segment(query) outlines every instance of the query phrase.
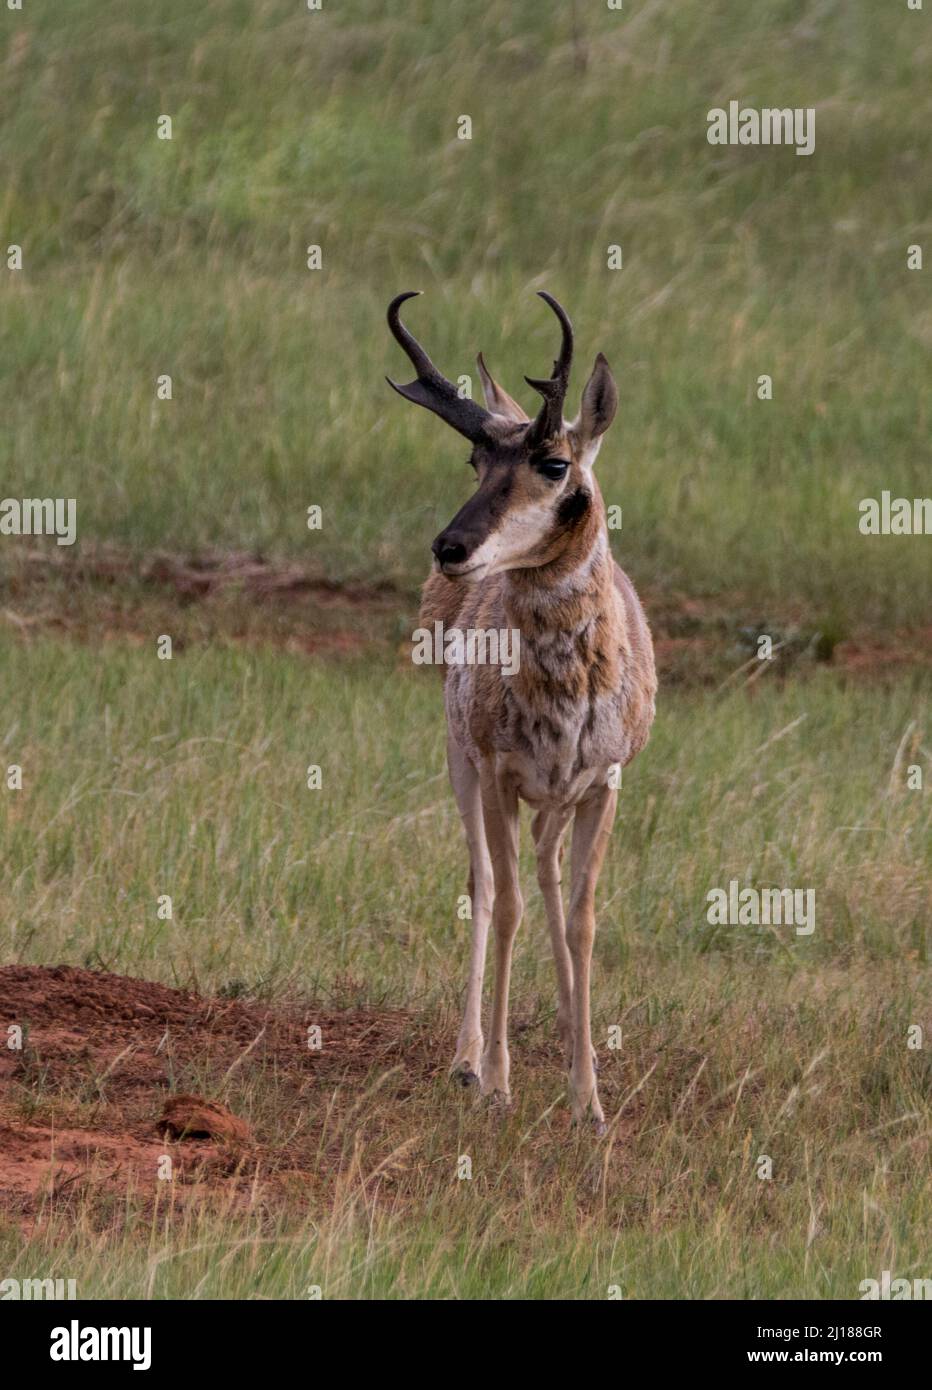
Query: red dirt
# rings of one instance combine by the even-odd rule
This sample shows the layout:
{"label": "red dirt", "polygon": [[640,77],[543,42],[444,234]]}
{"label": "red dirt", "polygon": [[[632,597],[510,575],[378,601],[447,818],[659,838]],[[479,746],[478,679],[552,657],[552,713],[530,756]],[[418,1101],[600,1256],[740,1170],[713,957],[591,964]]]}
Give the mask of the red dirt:
{"label": "red dirt", "polygon": [[932,664],[932,626],[913,630],[895,630],[883,638],[867,635],[850,639],[839,643],[834,652],[834,661],[848,671],[865,672],[877,671],[895,666],[900,668]]}
{"label": "red dirt", "polygon": [[237,1117],[225,1106],[199,1096],[183,1094],[168,1099],[156,1127],[163,1137],[174,1140],[195,1139],[212,1139],[218,1142],[243,1145],[253,1141],[253,1135],[249,1125]]}
{"label": "red dirt", "polygon": [[90,582],[121,586],[131,581],[173,592],[181,599],[196,599],[226,588],[260,597],[312,593],[321,604],[336,603],[368,608],[391,599],[396,592],[391,584],[369,583],[342,584],[310,571],[295,562],[276,562],[251,552],[229,551],[205,551],[191,556],[158,551],[140,557],[114,546],[85,544],[73,558],[64,556],[52,546],[21,551],[18,556],[26,581],[42,583],[54,575],[67,576],[69,582]]}
{"label": "red dirt", "polygon": [[[29,1234],[38,1228],[107,1230],[142,1212],[143,1224],[210,1206],[223,1217],[243,1211],[313,1216],[350,1196],[389,1203],[393,1210],[423,1198],[424,1178],[452,1172],[463,1145],[463,1124],[475,1142],[492,1154],[501,1133],[507,1146],[518,1142],[525,1159],[506,1165],[517,1201],[525,1197],[529,1163],[539,1163],[543,1182],[553,1171],[553,1142],[570,1143],[583,1202],[600,1202],[598,1173],[615,1188],[628,1181],[627,1147],[641,1130],[648,1101],[635,1084],[650,1074],[652,1090],[703,1117],[734,1105],[730,1095],[713,1087],[698,1049],[669,1037],[632,1062],[604,1055],[599,1091],[612,1124],[610,1146],[593,1151],[571,1128],[568,1107],[555,1103],[564,1085],[562,1058],[549,1003],[513,1017],[516,1055],[524,1086],[536,1079],[545,1113],[528,1130],[522,1118],[480,1106],[474,1092],[448,1087],[446,1073],[455,1034],[455,1020],[420,1021],[400,1010],[351,1008],[335,1010],[297,1003],[268,1006],[239,999],[212,999],[142,980],[76,968],[15,965],[0,969],[0,1037],[9,1044],[11,1024],[22,1028],[22,1048],[0,1047],[0,1217]],[[308,1048],[308,1028],[320,1027],[320,1050]],[[492,1168],[499,1171],[510,1148],[498,1150]],[[440,1093],[449,1128],[440,1135]],[[554,1201],[562,1208],[566,1194],[555,1186]],[[338,986],[352,998],[351,980]]]}
{"label": "red dirt", "polygon": [[[310,656],[347,657],[397,642],[398,622],[413,624],[417,597],[390,584],[340,583],[295,562],[274,560],[255,553],[210,551],[189,555],[157,551],[141,556],[112,545],[86,543],[72,556],[52,545],[16,551],[16,565],[4,579],[11,601],[0,616],[25,638],[48,628],[85,641],[113,640],[136,645],[151,643],[153,632],[171,631],[178,650],[219,640],[247,646],[268,646]],[[642,594],[654,635],[658,668],[662,683],[719,685],[743,660],[737,638],[748,617],[746,597],[738,593],[703,596],[645,589]],[[911,667],[932,668],[932,628],[920,627],[889,632],[853,632],[817,661],[854,678],[882,677]],[[773,663],[774,676],[799,669],[799,655],[813,635],[804,605],[792,605],[774,617],[779,633],[792,637]],[[399,659],[408,662],[409,647],[403,642]],[[814,665],[810,654],[803,668]]]}
{"label": "red dirt", "polygon": [[[350,1009],[337,1012],[303,1006],[270,1009],[240,1000],[211,999],[137,979],[67,967],[8,966],[0,969],[0,1033],[8,1043],[11,1024],[23,1028],[22,1049],[0,1048],[0,1209],[24,1222],[81,1193],[115,1191],[155,1192],[165,1155],[171,1157],[175,1189],[238,1186],[259,1176],[273,1183],[296,1177],[313,1185],[327,1164],[319,1131],[298,1141],[264,1142],[274,1118],[262,1115],[248,1122],[217,1100],[229,1090],[258,1107],[269,1090],[262,1079],[273,1077],[276,1106],[287,1109],[289,1134],[301,1130],[302,1117],[318,1117],[341,1085],[354,1092],[369,1074],[399,1066],[402,1075],[392,1094],[403,1095],[405,1082],[431,1072],[434,1048],[425,1047],[409,1017],[400,1011]],[[196,1079],[198,1095],[166,1096],[180,1079]],[[308,1048],[308,1027],[321,1028],[321,1049]]]}

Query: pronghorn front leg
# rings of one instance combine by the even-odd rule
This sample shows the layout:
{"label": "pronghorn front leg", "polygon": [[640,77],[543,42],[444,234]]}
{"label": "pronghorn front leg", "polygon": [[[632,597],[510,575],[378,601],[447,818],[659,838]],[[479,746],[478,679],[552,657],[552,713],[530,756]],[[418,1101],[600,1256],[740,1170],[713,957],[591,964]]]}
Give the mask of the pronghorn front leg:
{"label": "pronghorn front leg", "polygon": [[541,810],[536,813],[532,822],[532,830],[537,856],[537,878],[544,900],[556,970],[558,1003],[556,1020],[557,1031],[564,1048],[567,1068],[571,1065],[573,1056],[572,965],[566,941],[564,910],[561,889],[560,863],[562,856],[562,840],[570,815],[569,811]]}
{"label": "pronghorn front leg", "polygon": [[495,940],[495,976],[490,1031],[482,1061],[481,1092],[505,1101],[509,1099],[509,1057],[507,1039],[507,1022],[511,960],[513,943],[521,918],[523,906],[518,879],[518,797],[512,782],[496,777],[494,765],[485,764],[480,772],[484,827],[493,870],[494,892],[492,924]]}
{"label": "pronghorn front leg", "polygon": [[447,749],[450,777],[466,835],[470,858],[469,889],[472,930],[469,975],[464,1013],[450,1073],[466,1085],[474,1084],[480,1078],[483,1041],[481,1018],[482,995],[488,931],[492,908],[493,880],[483,821],[479,773],[460,746],[448,735]]}
{"label": "pronghorn front leg", "polygon": [[595,932],[594,896],[596,886],[612,826],[617,799],[617,791],[607,786],[597,786],[577,808],[574,822],[571,856],[571,896],[567,934],[567,943],[573,966],[573,1003],[574,1047],[569,1082],[570,1099],[574,1122],[590,1116],[598,1133],[604,1132],[604,1115],[598,1098],[591,1040],[590,993],[590,971]]}

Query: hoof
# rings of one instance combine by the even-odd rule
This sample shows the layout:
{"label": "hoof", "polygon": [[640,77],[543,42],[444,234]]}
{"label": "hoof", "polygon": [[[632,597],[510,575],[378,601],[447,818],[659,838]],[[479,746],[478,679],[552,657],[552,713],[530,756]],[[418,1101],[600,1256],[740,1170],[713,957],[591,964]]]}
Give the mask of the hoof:
{"label": "hoof", "polygon": [[482,1094],[482,1099],[487,1109],[493,1112],[504,1112],[510,1110],[512,1102],[510,1093],[496,1088]]}
{"label": "hoof", "polygon": [[480,1077],[467,1060],[455,1064],[450,1068],[449,1078],[464,1089],[478,1086],[480,1082]]}
{"label": "hoof", "polygon": [[606,1135],[608,1128],[607,1122],[602,1118],[589,1115],[572,1121],[572,1130],[581,1135],[587,1131],[596,1139],[602,1138]]}

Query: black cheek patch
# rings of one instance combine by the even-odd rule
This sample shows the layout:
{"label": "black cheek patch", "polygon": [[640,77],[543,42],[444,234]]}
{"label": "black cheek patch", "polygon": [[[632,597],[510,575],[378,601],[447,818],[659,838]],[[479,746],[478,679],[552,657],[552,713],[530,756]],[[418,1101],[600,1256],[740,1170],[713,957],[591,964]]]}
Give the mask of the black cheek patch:
{"label": "black cheek patch", "polygon": [[576,525],[586,516],[591,504],[591,495],[580,487],[562,499],[557,510],[557,519],[561,526],[572,527]]}

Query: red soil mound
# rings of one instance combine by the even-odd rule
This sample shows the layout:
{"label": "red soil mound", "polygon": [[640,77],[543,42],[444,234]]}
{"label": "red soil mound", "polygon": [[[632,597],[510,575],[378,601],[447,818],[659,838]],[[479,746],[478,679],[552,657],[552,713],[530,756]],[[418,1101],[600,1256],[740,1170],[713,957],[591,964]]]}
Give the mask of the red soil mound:
{"label": "red soil mound", "polygon": [[336,1012],[304,1006],[271,1008],[237,999],[209,999],[147,981],[67,967],[9,966],[0,973],[0,1101],[0,1209],[26,1221],[81,1193],[119,1189],[154,1195],[167,1167],[176,1190],[195,1187],[255,1184],[257,1173],[274,1183],[294,1177],[313,1187],[328,1163],[325,1117],[333,1133],[334,1096],[346,1095],[345,1110],[368,1075],[398,1068],[397,1097],[414,1078],[432,1072],[434,1049],[403,1012],[353,1009]]}
{"label": "red soil mound", "polygon": [[166,1103],[157,1125],[158,1132],[166,1138],[178,1140],[199,1138],[215,1140],[222,1143],[243,1144],[251,1142],[253,1137],[251,1129],[245,1122],[238,1118],[225,1106],[195,1095],[179,1095],[170,1098]]}

